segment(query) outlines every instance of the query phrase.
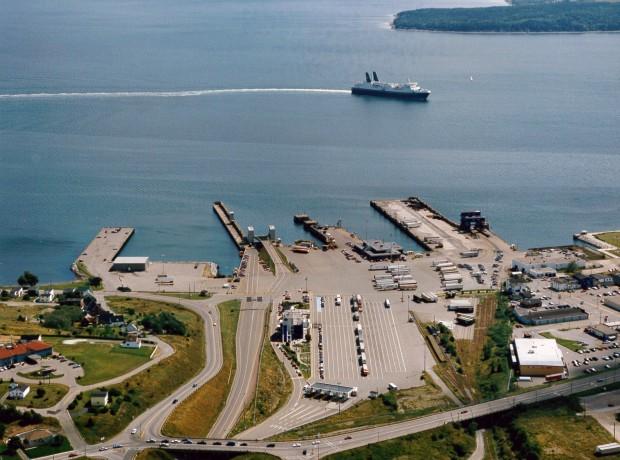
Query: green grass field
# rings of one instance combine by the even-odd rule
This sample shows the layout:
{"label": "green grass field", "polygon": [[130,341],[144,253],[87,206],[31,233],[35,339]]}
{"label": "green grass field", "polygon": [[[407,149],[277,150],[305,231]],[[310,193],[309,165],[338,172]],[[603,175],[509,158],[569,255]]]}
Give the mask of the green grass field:
{"label": "green grass field", "polygon": [[[58,403],[66,394],[69,388],[65,385],[53,383],[43,383],[39,384],[30,384],[30,391],[24,400],[10,400],[10,403],[16,406],[39,409],[51,407]],[[0,383],[0,396],[8,392],[9,382],[5,383]],[[46,391],[40,398],[37,394],[37,389],[42,389]]]}
{"label": "green grass field", "polygon": [[[597,445],[613,442],[613,436],[602,427],[594,418],[576,414],[584,412],[573,398],[559,398],[532,406],[528,406],[521,411],[507,416],[508,426],[502,417],[495,417],[490,420],[492,436],[487,439],[492,442],[487,451],[489,458],[500,460],[520,460],[518,449],[525,443],[521,440],[519,446],[513,445],[510,423],[515,427],[523,429],[527,434],[528,442],[538,447],[540,451],[540,458],[544,460],[562,460],[567,459],[584,460],[594,458],[594,450]],[[618,455],[605,458],[620,458]]]}
{"label": "green grass field", "polygon": [[258,424],[273,414],[285,404],[289,397],[292,391],[292,381],[286,369],[283,364],[278,358],[273,348],[269,339],[269,322],[267,317],[265,335],[263,338],[263,345],[261,353],[260,362],[258,385],[253,399],[245,409],[231,433],[234,435],[242,432]]}
{"label": "green grass field", "polygon": [[51,455],[59,453],[68,451],[73,449],[70,443],[67,438],[63,436],[62,439],[62,443],[59,445],[44,445],[29,449],[25,451],[29,458],[37,458]]}
{"label": "green grass field", "polygon": [[136,318],[141,315],[164,311],[172,313],[187,326],[188,336],[162,335],[161,339],[170,344],[176,350],[173,355],[118,384],[106,389],[120,391],[120,396],[112,398],[109,412],[94,414],[83,411],[89,396],[86,393],[70,412],[73,419],[81,434],[88,443],[98,442],[102,436],[108,439],[126,428],[133,419],[169,395],[177,388],[197,374],[204,364],[205,359],[204,336],[204,323],[198,315],[174,304],[138,299],[118,297],[111,297],[106,299],[111,308],[129,318]]}
{"label": "green grass field", "polygon": [[[35,305],[30,305],[26,303],[17,307],[10,307],[0,302],[0,334],[8,335],[35,334],[52,334],[56,332],[43,326],[37,321],[31,321],[45,311],[51,309],[51,306]],[[25,318],[27,321],[19,321],[20,317]]]}
{"label": "green grass field", "polygon": [[381,397],[373,400],[365,399],[339,414],[328,417],[277,435],[272,439],[279,440],[291,440],[303,438],[311,439],[318,433],[324,434],[331,433],[343,433],[360,427],[386,424],[422,416],[450,408],[455,405],[446,397],[438,386],[427,376],[427,383],[421,386],[389,393],[389,397],[385,400]]}
{"label": "green grass field", "polygon": [[229,300],[218,305],[222,338],[223,358],[222,367],[216,376],[199,388],[189,397],[179,404],[163,426],[162,433],[167,436],[179,436],[202,437],[207,435],[225,404],[236,370],[236,348],[235,344],[240,305],[240,300]]}
{"label": "green grass field", "polygon": [[139,349],[129,349],[120,347],[119,342],[90,341],[73,344],[66,344],[62,342],[68,339],[53,337],[45,337],[44,340],[54,345],[54,350],[74,362],[81,364],[84,370],[84,376],[78,381],[82,385],[87,385],[102,382],[124,374],[147,362],[153,351],[152,347],[143,347]]}
{"label": "green grass field", "polygon": [[555,336],[549,332],[544,332],[539,334],[549,339],[555,339],[558,344],[570,350],[575,351],[579,350],[583,348],[583,346],[580,342],[567,339],[559,338]]}
{"label": "green grass field", "polygon": [[467,459],[475,448],[475,438],[473,434],[463,429],[450,424],[439,428],[394,439],[386,441],[382,441],[358,448],[326,456],[325,459],[334,460],[368,460],[372,459],[427,460],[451,460],[459,458]]}
{"label": "green grass field", "polygon": [[603,233],[596,235],[596,238],[600,239],[600,240],[612,245],[613,245],[620,249],[620,232],[606,232],[608,233]]}

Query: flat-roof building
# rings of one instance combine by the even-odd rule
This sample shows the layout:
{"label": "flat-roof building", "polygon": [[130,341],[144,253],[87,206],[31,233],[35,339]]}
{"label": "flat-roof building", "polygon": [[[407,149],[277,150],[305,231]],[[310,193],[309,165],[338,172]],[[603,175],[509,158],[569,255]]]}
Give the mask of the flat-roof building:
{"label": "flat-roof building", "polygon": [[539,325],[559,323],[576,321],[587,320],[589,316],[587,312],[581,308],[567,305],[562,305],[555,307],[531,308],[526,309],[519,307],[515,307],[514,311],[516,319],[522,324],[531,325]]}
{"label": "flat-roof building", "polygon": [[602,340],[607,341],[611,341],[617,339],[617,331],[613,328],[604,324],[598,324],[596,325],[590,326],[586,328],[586,332]]}
{"label": "flat-roof building", "polygon": [[52,354],[52,345],[46,343],[41,341],[30,341],[32,342],[13,344],[8,344],[0,348],[0,366],[8,366],[15,363],[26,361],[30,355],[36,354],[41,357],[45,357]]}
{"label": "flat-roof building", "polygon": [[116,257],[114,260],[110,271],[128,272],[145,271],[147,270],[149,259],[148,257]]}
{"label": "flat-roof building", "polygon": [[565,366],[562,352],[554,339],[534,339],[518,338],[514,340],[514,348],[519,369],[520,374],[524,376],[543,376],[561,373],[565,371]]}
{"label": "flat-roof building", "polygon": [[[575,257],[559,255],[534,255],[523,258],[513,259],[512,264],[512,269],[525,273],[533,277],[550,276],[554,276],[554,271],[566,269],[573,263],[575,268],[585,268],[585,262],[581,259]],[[544,274],[548,272],[548,276]]]}
{"label": "flat-roof building", "polygon": [[310,385],[305,385],[303,391],[306,396],[340,400],[346,400],[353,396],[357,396],[357,387],[352,387],[336,384],[317,382]]}
{"label": "flat-roof building", "polygon": [[403,250],[401,246],[394,242],[385,242],[381,240],[364,240],[361,244],[354,245],[354,250],[366,258],[371,261],[386,260],[391,260],[400,258],[403,252]]}

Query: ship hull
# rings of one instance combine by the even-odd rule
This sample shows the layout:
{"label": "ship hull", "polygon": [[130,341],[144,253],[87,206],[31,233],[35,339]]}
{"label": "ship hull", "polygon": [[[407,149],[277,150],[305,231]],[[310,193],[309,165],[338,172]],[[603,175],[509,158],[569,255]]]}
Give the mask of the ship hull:
{"label": "ship hull", "polygon": [[429,93],[401,92],[393,91],[375,90],[365,89],[367,88],[351,87],[351,93],[357,95],[362,95],[380,97],[398,99],[418,101],[427,101]]}

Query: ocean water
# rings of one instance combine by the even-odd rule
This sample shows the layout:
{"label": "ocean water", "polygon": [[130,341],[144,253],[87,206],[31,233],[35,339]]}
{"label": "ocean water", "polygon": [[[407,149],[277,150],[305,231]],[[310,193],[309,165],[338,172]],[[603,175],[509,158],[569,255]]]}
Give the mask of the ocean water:
{"label": "ocean water", "polygon": [[[389,0],[372,2],[271,0],[257,1],[47,1],[15,2],[0,0],[0,232],[0,283],[12,282],[26,268],[46,282],[70,278],[69,265],[102,225],[136,226],[137,232],[124,253],[173,260],[214,260],[227,272],[238,262],[235,248],[210,209],[214,199],[226,202],[244,226],[254,225],[260,234],[272,223],[285,241],[309,237],[291,222],[293,214],[304,211],[324,223],[341,223],[364,236],[397,240],[410,249],[416,246],[369,207],[369,199],[419,195],[453,219],[462,209],[481,209],[499,234],[523,247],[569,243],[573,232],[620,227],[620,34],[518,35],[472,35],[392,31],[387,25],[393,12],[414,7],[488,5],[494,2],[437,2]],[[433,91],[428,104],[353,97],[345,91],[301,91],[305,89],[346,90],[368,70],[377,70],[381,78],[394,81],[412,78]],[[238,89],[297,89],[298,91],[237,91]],[[41,93],[89,93],[80,95],[32,96]]]}

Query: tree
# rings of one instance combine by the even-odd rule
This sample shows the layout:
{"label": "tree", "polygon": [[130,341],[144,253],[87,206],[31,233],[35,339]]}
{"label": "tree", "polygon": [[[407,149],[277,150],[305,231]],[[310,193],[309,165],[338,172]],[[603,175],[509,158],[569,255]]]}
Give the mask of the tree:
{"label": "tree", "polygon": [[39,387],[39,388],[36,389],[36,397],[38,398],[42,398],[45,394],[46,392],[44,388]]}
{"label": "tree", "polygon": [[17,281],[20,286],[25,287],[27,286],[30,287],[37,285],[39,281],[38,277],[32,273],[28,271],[23,271],[25,272],[21,275],[20,275]]}
{"label": "tree", "polygon": [[15,436],[12,436],[7,443],[7,451],[13,453],[14,453],[19,449],[23,448],[23,445],[19,437]]}
{"label": "tree", "polygon": [[0,423],[0,439],[3,438],[6,431],[6,425],[2,423]]}
{"label": "tree", "polygon": [[103,280],[99,277],[95,276],[88,278],[89,285],[92,286],[96,287],[101,285],[102,281]]}

